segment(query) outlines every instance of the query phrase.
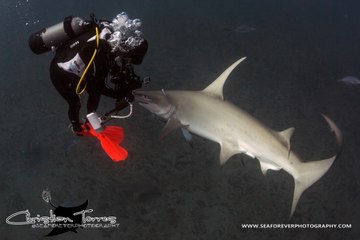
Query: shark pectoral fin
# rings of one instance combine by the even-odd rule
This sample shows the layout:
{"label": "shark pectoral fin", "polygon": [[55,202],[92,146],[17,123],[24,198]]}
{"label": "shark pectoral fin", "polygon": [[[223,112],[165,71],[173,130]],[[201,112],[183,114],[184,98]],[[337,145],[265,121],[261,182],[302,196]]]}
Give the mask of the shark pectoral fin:
{"label": "shark pectoral fin", "polygon": [[271,163],[267,161],[265,161],[259,160],[260,165],[261,169],[262,172],[264,176],[266,176],[267,172],[269,169],[273,170],[277,171],[275,170],[280,170],[281,168],[281,167],[275,164]]}
{"label": "shark pectoral fin", "polygon": [[184,136],[187,142],[189,142],[190,145],[193,149],[192,139],[192,135],[186,127],[182,127],[181,129]]}
{"label": "shark pectoral fin", "polygon": [[179,128],[183,127],[183,125],[175,118],[170,118],[167,122],[163,129],[162,130],[160,135],[158,139],[159,140],[161,140],[171,132]]}
{"label": "shark pectoral fin", "polygon": [[239,153],[243,153],[244,152],[236,149],[235,149],[234,145],[230,143],[226,142],[223,142],[219,145],[221,146],[220,155],[220,165],[222,165],[226,163],[228,159],[234,155]]}
{"label": "shark pectoral fin", "polygon": [[230,74],[238,64],[240,64],[244,59],[245,61],[246,57],[244,57],[238,60],[226,69],[216,80],[203,90],[203,92],[215,97],[222,99],[223,99],[223,87],[225,82]]}

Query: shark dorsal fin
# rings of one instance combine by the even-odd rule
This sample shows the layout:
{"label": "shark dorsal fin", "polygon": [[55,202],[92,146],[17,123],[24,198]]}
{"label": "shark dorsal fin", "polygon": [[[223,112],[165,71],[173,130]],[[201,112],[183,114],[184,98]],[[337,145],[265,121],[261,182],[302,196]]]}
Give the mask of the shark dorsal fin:
{"label": "shark dorsal fin", "polygon": [[237,65],[241,63],[242,61],[246,59],[246,57],[244,57],[240,59],[227,68],[220,76],[207,87],[202,91],[212,96],[217,97],[223,99],[223,87],[225,82],[229,75]]}
{"label": "shark dorsal fin", "polygon": [[290,140],[293,133],[295,129],[296,128],[292,127],[290,128],[289,128],[283,131],[279,132],[278,132],[281,137],[284,144],[288,149],[288,150],[290,154],[291,147]]}

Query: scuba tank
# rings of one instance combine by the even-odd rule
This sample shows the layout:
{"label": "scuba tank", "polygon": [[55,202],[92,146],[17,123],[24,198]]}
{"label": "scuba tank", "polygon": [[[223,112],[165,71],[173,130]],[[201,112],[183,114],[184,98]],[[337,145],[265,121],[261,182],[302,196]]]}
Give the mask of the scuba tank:
{"label": "scuba tank", "polygon": [[40,30],[32,34],[29,38],[29,45],[32,51],[36,54],[41,54],[49,51],[66,43],[71,39],[78,36],[91,29],[91,25],[90,22],[85,21],[78,17],[68,16],[61,22],[49,27]]}

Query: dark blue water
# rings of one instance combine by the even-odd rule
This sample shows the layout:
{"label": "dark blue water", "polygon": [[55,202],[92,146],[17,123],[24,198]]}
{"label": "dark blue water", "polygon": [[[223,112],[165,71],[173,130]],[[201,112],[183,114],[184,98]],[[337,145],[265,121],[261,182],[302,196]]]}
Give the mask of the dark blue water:
{"label": "dark blue water", "polygon": [[[18,1],[2,0],[0,14],[1,26],[0,85],[0,102],[2,113],[0,120],[0,199],[0,239],[42,239],[51,229],[34,229],[30,226],[13,226],[5,223],[6,216],[27,209],[33,214],[48,215],[51,208],[41,198],[42,191],[47,188],[52,192],[54,204],[77,205],[88,199],[93,216],[116,216],[120,227],[108,229],[80,229],[78,233],[69,232],[56,238],[64,239],[358,239],[360,222],[359,195],[360,86],[347,86],[337,81],[348,75],[360,78],[360,3],[356,1],[322,0],[279,0],[167,1],[163,0],[101,1]],[[333,119],[342,131],[344,140],[343,151],[327,174],[304,193],[292,219],[288,220],[293,188],[293,178],[284,171],[271,172],[264,178],[256,160],[240,155],[235,156],[222,167],[218,164],[219,145],[195,136],[193,150],[183,139],[180,132],[173,133],[161,142],[155,142],[164,123],[136,104],[132,118],[111,122],[124,128],[125,138],[123,145],[130,152],[126,162],[114,163],[103,152],[95,139],[77,138],[68,130],[67,107],[50,82],[48,69],[53,53],[37,56],[30,51],[27,41],[29,35],[35,31],[58,22],[69,14],[85,18],[93,11],[99,18],[110,19],[125,10],[131,18],[140,18],[143,23],[142,30],[149,43],[149,51],[142,65],[135,68],[139,74],[152,76],[152,82],[144,89],[179,89],[198,90],[204,88],[234,61],[244,56],[249,57],[231,75],[224,88],[225,98],[246,110],[275,130],[282,130],[292,126],[296,128],[291,147],[306,161],[318,160],[329,157],[336,153],[335,139],[320,114],[324,113]],[[246,223],[271,224],[287,223],[302,224],[336,223],[353,225],[351,229],[246,229],[241,226]],[[227,29],[235,29],[243,24],[257,29],[248,33],[234,32],[229,35]],[[113,101],[104,98],[100,107],[103,112],[113,107]]]}

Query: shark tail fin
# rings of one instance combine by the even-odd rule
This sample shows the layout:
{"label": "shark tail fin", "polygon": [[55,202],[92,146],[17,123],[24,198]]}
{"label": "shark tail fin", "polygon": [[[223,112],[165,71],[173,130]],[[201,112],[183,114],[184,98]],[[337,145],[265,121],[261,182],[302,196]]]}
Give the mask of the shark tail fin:
{"label": "shark tail fin", "polygon": [[328,159],[317,161],[302,163],[301,166],[300,172],[298,176],[294,178],[295,182],[293,198],[291,210],[290,217],[292,217],[296,208],[296,206],[303,192],[322,177],[329,169],[333,163],[336,158],[336,155]]}
{"label": "shark tail fin", "polygon": [[303,192],[324,175],[329,169],[335,160],[337,156],[341,153],[342,147],[342,134],[340,130],[334,122],[330,118],[323,114],[322,115],[330,127],[331,131],[334,132],[339,149],[337,154],[332,157],[328,159],[317,161],[302,163],[299,170],[298,174],[294,177],[295,183],[294,192],[291,210],[290,217],[293,215],[297,204]]}

